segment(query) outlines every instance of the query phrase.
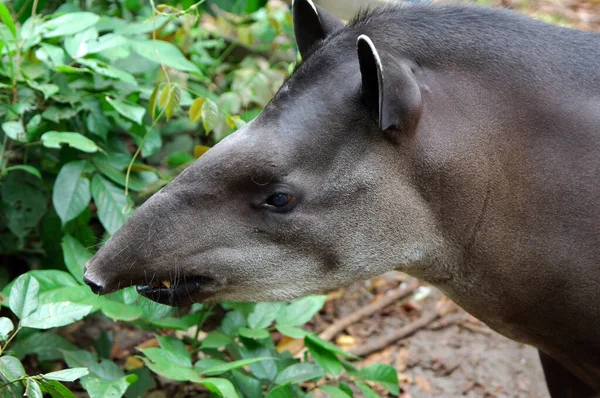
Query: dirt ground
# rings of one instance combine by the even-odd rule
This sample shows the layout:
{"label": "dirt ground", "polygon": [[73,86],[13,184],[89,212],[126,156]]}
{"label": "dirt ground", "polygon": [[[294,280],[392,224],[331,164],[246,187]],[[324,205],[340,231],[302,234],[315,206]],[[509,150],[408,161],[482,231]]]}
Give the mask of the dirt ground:
{"label": "dirt ground", "polygon": [[[360,365],[366,365],[377,362],[393,365],[398,371],[404,393],[401,398],[450,397],[517,397],[548,398],[548,394],[537,352],[534,348],[510,340],[492,331],[485,325],[454,305],[450,313],[418,330],[412,335],[365,357]],[[426,289],[419,288],[405,302],[396,302],[358,322],[351,325],[333,339],[338,345],[350,351],[370,343],[436,310],[438,303],[448,304],[449,300],[435,289],[422,284]],[[406,284],[411,279],[398,272],[392,272],[367,282],[360,282],[330,295],[331,299],[314,321],[314,328],[321,332],[331,323],[383,297],[402,283]],[[426,298],[416,301],[428,290],[429,294]]]}

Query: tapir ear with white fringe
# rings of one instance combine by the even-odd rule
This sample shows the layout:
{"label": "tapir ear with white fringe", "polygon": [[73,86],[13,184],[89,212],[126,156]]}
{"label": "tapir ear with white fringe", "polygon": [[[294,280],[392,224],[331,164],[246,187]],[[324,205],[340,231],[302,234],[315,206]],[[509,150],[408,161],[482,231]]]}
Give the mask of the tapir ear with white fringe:
{"label": "tapir ear with white fringe", "polygon": [[357,39],[357,49],[362,79],[362,97],[366,105],[378,118],[379,128],[388,135],[393,142],[398,142],[402,134],[413,132],[417,126],[421,115],[422,105],[421,91],[415,76],[409,65],[400,60],[389,57],[383,61],[371,39],[363,34]]}
{"label": "tapir ear with white fringe", "polygon": [[303,59],[306,59],[315,48],[315,45],[318,41],[323,40],[330,34],[344,26],[344,24],[341,20],[324,9],[316,5],[310,0],[293,0],[292,5],[294,32],[297,44]]}

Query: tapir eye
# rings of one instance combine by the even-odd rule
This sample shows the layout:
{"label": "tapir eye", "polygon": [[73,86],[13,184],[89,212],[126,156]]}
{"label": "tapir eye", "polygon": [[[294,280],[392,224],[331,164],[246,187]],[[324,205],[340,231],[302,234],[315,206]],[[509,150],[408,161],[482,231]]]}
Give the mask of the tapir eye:
{"label": "tapir eye", "polygon": [[267,204],[274,207],[281,208],[286,206],[290,203],[292,199],[291,195],[290,195],[286,193],[275,193],[267,198],[266,203]]}

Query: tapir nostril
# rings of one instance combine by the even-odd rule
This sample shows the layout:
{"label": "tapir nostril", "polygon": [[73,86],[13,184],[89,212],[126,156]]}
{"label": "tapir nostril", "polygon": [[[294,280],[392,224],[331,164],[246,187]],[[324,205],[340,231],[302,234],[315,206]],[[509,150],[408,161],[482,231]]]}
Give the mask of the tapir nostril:
{"label": "tapir nostril", "polygon": [[85,277],[84,276],[84,281],[91,289],[95,294],[101,294],[103,287],[97,284],[89,279]]}

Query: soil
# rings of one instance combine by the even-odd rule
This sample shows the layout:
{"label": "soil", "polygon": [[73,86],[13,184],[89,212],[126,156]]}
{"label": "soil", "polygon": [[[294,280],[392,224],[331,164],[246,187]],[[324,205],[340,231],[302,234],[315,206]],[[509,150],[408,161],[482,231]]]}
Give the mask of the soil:
{"label": "soil", "polygon": [[[389,364],[397,368],[403,391],[402,398],[451,397],[519,397],[544,398],[549,397],[537,352],[534,348],[510,340],[496,333],[458,307],[454,307],[454,311],[404,339],[364,358],[358,366],[362,366],[377,362]],[[444,295],[435,289],[422,284],[431,293],[422,301],[415,301],[415,295],[402,303],[395,303],[359,322],[350,326],[333,340],[348,350],[376,340],[381,336],[391,332],[431,311],[435,311],[436,305],[450,302]],[[314,321],[316,330],[322,330],[331,321],[338,319],[383,296],[387,292],[409,278],[399,272],[392,272],[367,282],[362,282],[332,294],[324,310]]]}

